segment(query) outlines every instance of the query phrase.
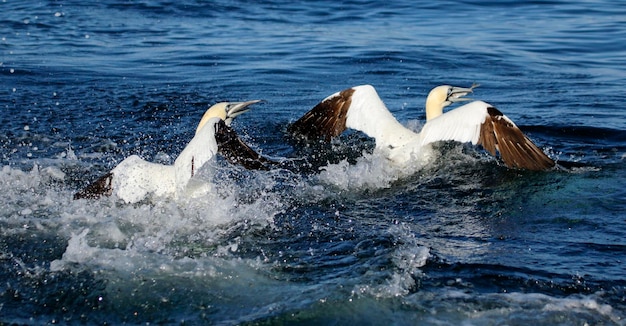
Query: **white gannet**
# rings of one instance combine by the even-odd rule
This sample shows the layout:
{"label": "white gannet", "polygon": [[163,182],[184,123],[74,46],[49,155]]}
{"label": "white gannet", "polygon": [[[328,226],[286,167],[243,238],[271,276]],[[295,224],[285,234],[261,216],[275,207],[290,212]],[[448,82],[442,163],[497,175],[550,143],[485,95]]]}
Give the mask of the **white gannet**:
{"label": "white gannet", "polygon": [[239,164],[249,169],[268,169],[267,164],[271,162],[262,157],[240,140],[229,125],[235,117],[249,110],[249,105],[260,102],[260,99],[246,102],[223,102],[214,105],[206,111],[201,119],[194,136],[176,159],[173,165],[164,165],[146,161],[136,155],[132,155],[124,160],[108,173],[75,194],[73,199],[88,198],[97,198],[101,196],[114,196],[127,203],[136,203],[149,195],[164,196],[180,196],[186,192],[189,182],[199,169],[218,152],[231,162]]}
{"label": "white gannet", "polygon": [[471,100],[462,97],[472,92],[476,86],[465,88],[442,85],[431,90],[426,101],[426,117],[427,121],[418,134],[400,124],[389,111],[372,85],[361,85],[338,92],[326,98],[289,127],[288,131],[293,134],[307,138],[322,138],[328,141],[348,128],[358,130],[375,139],[375,148],[385,154],[388,159],[397,164],[406,164],[428,144],[439,141],[456,141],[464,143],[469,142],[480,145],[493,155],[498,151],[503,162],[507,167],[533,170],[544,170],[552,167],[556,164],[525,135],[512,121],[493,106],[482,101],[474,101],[444,113],[443,108],[455,102]]}

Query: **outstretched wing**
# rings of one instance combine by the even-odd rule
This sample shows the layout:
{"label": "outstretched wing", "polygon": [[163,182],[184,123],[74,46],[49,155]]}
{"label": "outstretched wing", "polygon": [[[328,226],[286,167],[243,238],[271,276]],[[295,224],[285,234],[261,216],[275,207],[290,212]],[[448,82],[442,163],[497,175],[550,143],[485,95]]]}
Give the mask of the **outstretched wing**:
{"label": "outstretched wing", "polygon": [[386,107],[373,86],[369,85],[359,85],[336,93],[326,98],[289,127],[289,131],[306,139],[316,139],[322,138],[327,141],[339,135],[347,128],[360,131],[375,139],[377,147],[395,147],[402,146],[414,140],[416,134],[401,125]]}
{"label": "outstretched wing", "polygon": [[508,167],[532,170],[544,170],[552,167],[556,164],[523,133],[511,120],[490,104],[480,101],[475,101],[448,112],[427,122],[421,132],[422,145],[438,141],[454,140],[460,142],[469,142],[480,145],[495,157],[499,151],[502,160]]}
{"label": "outstretched wing", "polygon": [[296,136],[311,140],[312,139],[323,139],[330,142],[330,139],[339,135],[346,129],[346,124],[347,114],[351,104],[353,94],[355,90],[353,88],[349,88],[331,95],[319,103],[288,128],[288,132]]}
{"label": "outstretched wing", "polygon": [[511,120],[494,107],[487,107],[488,116],[481,127],[481,132],[478,144],[482,146],[493,155],[496,156],[496,150],[500,152],[500,155],[505,164],[510,167],[532,170],[544,170],[552,167],[556,164],[539,148],[526,136],[522,132]]}
{"label": "outstretched wing", "polygon": [[241,141],[233,129],[225,124],[224,120],[220,120],[216,125],[215,129],[215,137],[217,144],[218,152],[227,160],[231,163],[243,166],[244,168],[252,170],[269,170],[271,166],[276,164],[276,163],[262,156],[247,145]]}

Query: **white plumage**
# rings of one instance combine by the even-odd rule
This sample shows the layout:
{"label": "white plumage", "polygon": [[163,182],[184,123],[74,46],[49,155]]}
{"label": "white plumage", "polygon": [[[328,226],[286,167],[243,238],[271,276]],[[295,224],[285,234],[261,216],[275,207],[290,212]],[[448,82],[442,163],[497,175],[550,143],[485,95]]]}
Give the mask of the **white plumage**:
{"label": "white plumage", "polygon": [[[201,120],[194,136],[176,159],[173,165],[164,165],[146,161],[136,155],[132,155],[124,160],[108,173],[74,195],[74,199],[87,198],[96,198],[102,196],[114,196],[127,203],[135,203],[151,195],[159,197],[169,196],[174,197],[186,196],[210,190],[207,184],[196,185],[190,189],[189,182],[202,166],[216,155],[219,149],[216,134],[219,128],[226,128],[233,118],[247,111],[249,105],[259,102],[259,100],[244,102],[224,102],[216,104],[206,111]],[[236,146],[244,146],[248,155],[250,150],[245,144],[229,139],[228,144]],[[229,153],[239,153],[239,147]]]}
{"label": "white plumage", "polygon": [[436,87],[430,92],[426,101],[426,111],[427,121],[419,133],[414,132],[397,121],[389,111],[372,85],[361,85],[338,92],[326,98],[288,128],[292,133],[309,138],[324,138],[328,140],[338,135],[347,128],[358,130],[375,139],[376,149],[396,164],[406,164],[417,156],[427,144],[439,141],[457,141],[481,145],[494,156],[498,151],[504,163],[510,167],[534,170],[542,170],[554,166],[554,162],[549,158],[521,132],[513,122],[490,104],[480,101],[475,101],[445,113],[443,108],[455,102],[469,100],[462,97],[473,91],[474,86],[467,88],[456,87],[445,85]]}
{"label": "white plumage", "polygon": [[112,195],[127,203],[134,203],[140,201],[149,194],[153,194],[158,197],[173,194],[176,188],[175,167],[171,166],[153,163],[144,160],[135,154],[125,159],[110,172],[110,193],[106,195]]}
{"label": "white plumage", "polygon": [[442,140],[454,140],[460,142],[470,142],[475,145],[479,142],[481,126],[488,116],[486,109],[489,106],[484,102],[480,101],[476,101],[453,110],[445,114],[427,121],[420,133],[421,137],[421,144],[423,145]]}
{"label": "white plumage", "polygon": [[216,126],[220,119],[215,117],[206,121],[203,126],[196,134],[176,159],[173,165],[164,165],[146,161],[136,155],[132,155],[124,160],[111,171],[112,177],[111,183],[112,195],[127,203],[134,203],[140,201],[150,194],[157,197],[172,196],[177,197],[184,193],[190,179],[197,173],[200,168],[216,154],[218,149],[214,134]]}

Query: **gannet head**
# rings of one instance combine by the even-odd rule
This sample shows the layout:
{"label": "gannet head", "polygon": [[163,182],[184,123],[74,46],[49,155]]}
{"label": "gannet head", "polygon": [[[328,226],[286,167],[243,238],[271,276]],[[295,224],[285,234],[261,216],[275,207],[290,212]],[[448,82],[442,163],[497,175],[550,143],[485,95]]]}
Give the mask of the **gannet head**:
{"label": "gannet head", "polygon": [[246,112],[251,108],[248,107],[252,104],[260,102],[262,100],[250,100],[252,101],[240,102],[221,102],[214,105],[209,108],[204,114],[200,121],[196,130],[196,133],[212,118],[216,117],[222,119],[229,126],[234,118]]}
{"label": "gannet head", "polygon": [[462,97],[474,91],[472,90],[480,85],[474,84],[469,88],[458,87],[447,85],[438,86],[432,89],[429,94],[426,101],[426,119],[429,120],[440,116],[443,112],[443,108],[455,102],[468,101],[472,98],[468,98]]}

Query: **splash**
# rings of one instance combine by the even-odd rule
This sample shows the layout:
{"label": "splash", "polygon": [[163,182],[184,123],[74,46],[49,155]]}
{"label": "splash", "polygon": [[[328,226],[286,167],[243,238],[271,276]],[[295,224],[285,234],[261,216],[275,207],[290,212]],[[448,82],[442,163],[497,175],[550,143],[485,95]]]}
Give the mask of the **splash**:
{"label": "splash", "polygon": [[[281,211],[280,197],[266,190],[259,190],[252,199],[249,195],[250,187],[244,187],[228,182],[216,183],[210,180],[212,174],[204,175],[206,183],[212,183],[218,191],[207,193],[197,197],[178,200],[165,200],[158,198],[133,205],[126,205],[107,197],[96,200],[72,200],[73,189],[66,181],[66,174],[55,166],[41,168],[36,164],[29,173],[6,166],[0,170],[0,186],[5,190],[0,193],[0,200],[5,208],[0,216],[0,222],[3,226],[3,235],[20,234],[27,232],[54,234],[60,239],[69,239],[63,256],[52,264],[52,269],[57,270],[98,259],[100,250],[117,250],[114,256],[124,253],[159,253],[168,259],[188,256],[209,255],[219,252],[236,251],[236,242],[232,241],[241,233],[272,225],[274,215]],[[258,181],[258,188],[266,187],[265,181]]]}
{"label": "splash", "polygon": [[[609,305],[600,303],[595,299],[596,294],[586,295],[577,295],[561,298],[538,293],[516,293],[492,294],[485,295],[484,300],[498,302],[492,309],[486,309],[469,314],[465,317],[474,322],[480,323],[499,320],[503,322],[515,319],[538,322],[549,324],[553,323],[564,324],[575,323],[581,319],[585,319],[590,324],[601,324],[608,321],[617,324],[623,324],[623,318]],[[536,313],[528,315],[529,310]]]}
{"label": "splash", "polygon": [[322,168],[318,178],[321,183],[329,184],[344,190],[356,190],[390,188],[395,181],[411,176],[424,168],[436,157],[436,153],[426,148],[419,156],[412,160],[410,164],[403,166],[394,165],[382,155],[376,151],[370,154],[364,152],[362,157],[358,158],[356,164],[350,164],[347,160],[343,160],[336,164],[331,164]]}
{"label": "splash", "polygon": [[407,226],[401,224],[391,226],[387,231],[395,240],[398,244],[391,255],[391,259],[392,267],[383,280],[378,280],[379,283],[374,285],[370,284],[357,285],[352,292],[353,296],[360,297],[364,295],[371,296],[378,298],[385,298],[402,297],[407,295],[417,287],[416,278],[422,276],[421,268],[426,265],[427,261],[431,256],[429,249],[419,244],[417,239]]}

